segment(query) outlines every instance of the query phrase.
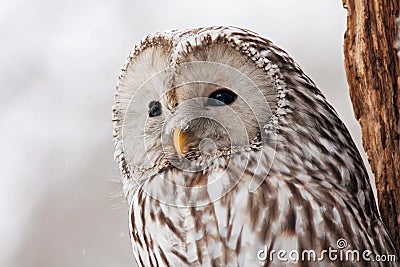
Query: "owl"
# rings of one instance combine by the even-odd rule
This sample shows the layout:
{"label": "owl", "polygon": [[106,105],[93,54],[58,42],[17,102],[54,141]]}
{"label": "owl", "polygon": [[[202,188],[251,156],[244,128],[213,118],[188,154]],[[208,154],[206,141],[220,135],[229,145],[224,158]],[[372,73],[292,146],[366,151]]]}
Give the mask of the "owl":
{"label": "owl", "polygon": [[379,214],[366,170],[359,153],[345,125],[317,87],[286,52],[252,31],[235,27],[208,27],[194,29],[169,31],[148,36],[135,46],[120,74],[113,109],[115,156],[122,174],[123,189],[129,206],[129,227],[134,256],[139,266],[397,266],[396,252]]}

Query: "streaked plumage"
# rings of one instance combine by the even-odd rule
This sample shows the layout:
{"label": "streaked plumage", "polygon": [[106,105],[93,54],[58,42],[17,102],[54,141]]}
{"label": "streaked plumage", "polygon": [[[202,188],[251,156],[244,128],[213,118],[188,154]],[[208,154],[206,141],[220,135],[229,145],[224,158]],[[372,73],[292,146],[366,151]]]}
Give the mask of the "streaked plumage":
{"label": "streaked plumage", "polygon": [[[172,31],[148,36],[133,49],[121,73],[117,88],[115,105],[113,109],[115,156],[123,176],[124,191],[130,206],[130,227],[133,250],[139,266],[283,266],[282,261],[259,261],[256,253],[265,246],[271,250],[320,250],[337,247],[337,239],[346,239],[351,249],[370,250],[377,254],[395,254],[394,248],[380,219],[365,167],[348,131],[336,113],[316,86],[287,54],[268,40],[248,30],[232,27],[211,27],[180,31]],[[218,105],[208,102],[211,94],[226,87],[238,96],[234,103],[227,105]],[[365,262],[346,262],[334,261],[331,266],[364,266]],[[297,266],[330,266],[327,260],[320,262],[299,262]],[[213,140],[207,150],[197,149],[202,140]],[[394,262],[367,266],[398,266]],[[158,101],[160,105],[150,105],[151,101]]]}

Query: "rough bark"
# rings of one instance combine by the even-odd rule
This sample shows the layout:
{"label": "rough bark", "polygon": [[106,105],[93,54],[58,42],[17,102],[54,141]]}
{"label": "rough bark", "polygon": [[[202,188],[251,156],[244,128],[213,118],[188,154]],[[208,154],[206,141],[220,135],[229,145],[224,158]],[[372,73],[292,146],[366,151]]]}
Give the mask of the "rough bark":
{"label": "rough bark", "polygon": [[399,14],[399,0],[343,0],[343,6],[348,10],[347,23],[347,29],[344,40],[345,67],[354,111],[355,115],[361,126],[364,146],[375,177],[378,199],[378,203],[382,219],[390,233],[397,250],[400,251],[400,155],[399,139],[400,131],[399,111],[400,103],[399,86],[400,82],[399,75],[399,62],[394,45],[396,34],[396,19]]}

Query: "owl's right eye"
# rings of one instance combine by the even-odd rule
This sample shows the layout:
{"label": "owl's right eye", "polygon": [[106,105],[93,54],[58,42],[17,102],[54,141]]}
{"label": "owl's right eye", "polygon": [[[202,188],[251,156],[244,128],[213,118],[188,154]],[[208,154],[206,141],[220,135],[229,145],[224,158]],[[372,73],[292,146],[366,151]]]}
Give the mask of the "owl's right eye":
{"label": "owl's right eye", "polygon": [[149,110],[149,116],[152,117],[158,116],[161,115],[162,110],[161,107],[161,103],[157,101],[151,101],[148,106]]}

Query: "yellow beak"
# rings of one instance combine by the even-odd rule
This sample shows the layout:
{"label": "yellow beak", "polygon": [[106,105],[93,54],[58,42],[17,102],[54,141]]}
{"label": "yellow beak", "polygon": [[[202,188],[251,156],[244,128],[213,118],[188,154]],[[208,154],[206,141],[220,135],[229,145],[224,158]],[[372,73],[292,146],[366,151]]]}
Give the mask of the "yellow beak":
{"label": "yellow beak", "polygon": [[180,128],[178,128],[178,127],[174,129],[173,140],[174,146],[177,153],[179,157],[183,157],[183,149],[186,144],[187,134],[183,132]]}

